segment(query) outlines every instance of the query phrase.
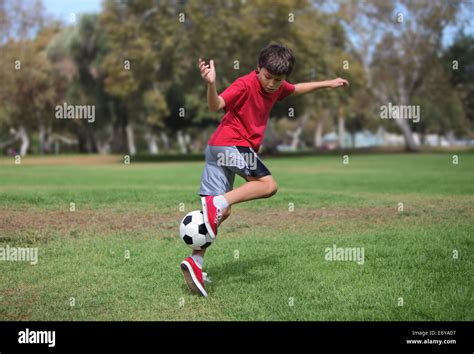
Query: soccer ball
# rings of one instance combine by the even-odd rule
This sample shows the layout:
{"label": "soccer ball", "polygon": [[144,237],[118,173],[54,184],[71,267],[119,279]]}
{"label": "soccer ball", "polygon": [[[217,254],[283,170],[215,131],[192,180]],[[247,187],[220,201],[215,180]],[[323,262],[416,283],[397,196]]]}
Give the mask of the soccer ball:
{"label": "soccer ball", "polygon": [[180,224],[179,234],[181,239],[190,247],[195,250],[199,250],[209,247],[213,241],[210,237],[205,226],[203,212],[199,210],[195,210],[188,213],[182,220]]}

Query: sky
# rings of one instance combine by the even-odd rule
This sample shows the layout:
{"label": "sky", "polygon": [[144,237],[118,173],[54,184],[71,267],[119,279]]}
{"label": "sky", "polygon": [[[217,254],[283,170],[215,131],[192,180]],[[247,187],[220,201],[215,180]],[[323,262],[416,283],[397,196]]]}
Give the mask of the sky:
{"label": "sky", "polygon": [[[63,22],[72,24],[79,14],[82,13],[100,12],[102,0],[42,0],[47,12],[62,20]],[[456,28],[452,27],[449,27],[444,30],[443,46],[448,46],[453,40],[456,33]],[[474,12],[474,6],[472,10],[473,14],[467,17],[471,19],[466,29],[466,33],[469,34],[474,35]],[[70,14],[75,14],[75,16]],[[141,0],[134,0],[139,1]]]}
{"label": "sky", "polygon": [[64,23],[70,23],[71,13],[77,14],[82,13],[100,12],[101,8],[101,0],[42,0],[44,6],[47,12],[52,14],[56,17],[61,19]]}

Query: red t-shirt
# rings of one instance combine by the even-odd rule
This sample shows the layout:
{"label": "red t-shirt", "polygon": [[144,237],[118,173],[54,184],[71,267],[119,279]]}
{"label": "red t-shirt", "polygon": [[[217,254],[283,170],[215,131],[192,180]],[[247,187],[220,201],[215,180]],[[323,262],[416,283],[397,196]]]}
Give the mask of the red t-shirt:
{"label": "red t-shirt", "polygon": [[278,90],[272,93],[265,92],[257,76],[256,70],[235,80],[229,87],[220,94],[226,103],[225,110],[225,114],[221,122],[209,140],[208,145],[215,146],[245,146],[252,147],[257,153],[262,141],[270,112],[277,100],[280,101],[289,95],[293,93],[295,88],[293,84],[283,81]]}

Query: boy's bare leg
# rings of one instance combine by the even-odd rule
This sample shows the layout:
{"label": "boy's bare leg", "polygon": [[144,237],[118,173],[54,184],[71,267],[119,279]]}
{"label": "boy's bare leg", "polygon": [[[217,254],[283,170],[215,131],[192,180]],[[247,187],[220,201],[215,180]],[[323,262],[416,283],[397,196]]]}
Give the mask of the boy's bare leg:
{"label": "boy's bare leg", "polygon": [[260,178],[252,177],[247,177],[248,182],[244,184],[238,188],[228,192],[223,195],[227,201],[229,205],[251,200],[270,197],[275,194],[277,190],[277,186],[276,182],[272,176],[268,175]]}
{"label": "boy's bare leg", "polygon": [[192,253],[193,256],[199,256],[203,257],[206,251],[206,249],[201,249],[203,250],[193,250]]}
{"label": "boy's bare leg", "polygon": [[[223,194],[230,206],[223,211],[223,215],[220,224],[230,216],[231,205],[242,202],[262,198],[268,198],[275,194],[277,190],[277,186],[276,182],[272,176],[268,175],[260,178],[252,177],[247,177],[247,182],[238,188]],[[200,250],[193,250],[192,255],[204,257],[204,255],[207,249]]]}
{"label": "boy's bare leg", "polygon": [[224,194],[225,199],[229,205],[223,212],[222,218],[219,223],[219,225],[229,217],[231,212],[231,205],[242,202],[251,200],[270,197],[275,194],[277,190],[277,186],[276,182],[272,176],[268,175],[260,178],[252,177],[247,177],[247,182],[243,185],[238,188],[228,192]]}
{"label": "boy's bare leg", "polygon": [[[275,194],[277,190],[277,186],[276,182],[272,176],[268,175],[260,178],[254,177],[247,177],[247,182],[238,188],[223,194],[229,206],[223,210],[223,214],[219,224],[220,226],[230,215],[231,209],[231,205],[242,202],[257,199],[270,197]],[[204,256],[206,249],[197,251],[196,249],[192,254],[198,256]]]}

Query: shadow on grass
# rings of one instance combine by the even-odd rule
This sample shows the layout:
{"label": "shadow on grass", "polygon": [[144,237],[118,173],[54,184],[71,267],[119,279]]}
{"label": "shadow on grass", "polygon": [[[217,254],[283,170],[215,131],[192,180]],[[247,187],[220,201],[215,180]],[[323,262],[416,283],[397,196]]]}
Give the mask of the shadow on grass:
{"label": "shadow on grass", "polygon": [[268,277],[271,272],[271,269],[277,268],[279,263],[279,255],[273,255],[269,256],[246,260],[236,259],[219,265],[217,264],[213,265],[208,271],[211,278],[212,282],[209,286],[210,289],[215,289],[233,283],[256,283]]}
{"label": "shadow on grass", "polygon": [[[268,278],[271,273],[271,269],[278,268],[280,254],[246,260],[242,260],[236,259],[220,265],[216,264],[213,265],[208,269],[203,270],[209,273],[212,283],[206,284],[206,290],[211,292],[221,287],[234,283],[243,283],[241,284],[257,283],[264,279]],[[183,291],[189,291],[186,284],[182,284]]]}

